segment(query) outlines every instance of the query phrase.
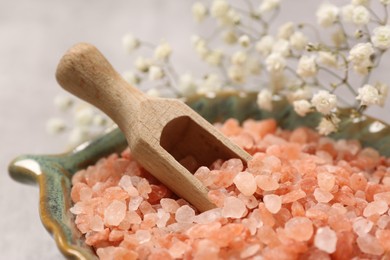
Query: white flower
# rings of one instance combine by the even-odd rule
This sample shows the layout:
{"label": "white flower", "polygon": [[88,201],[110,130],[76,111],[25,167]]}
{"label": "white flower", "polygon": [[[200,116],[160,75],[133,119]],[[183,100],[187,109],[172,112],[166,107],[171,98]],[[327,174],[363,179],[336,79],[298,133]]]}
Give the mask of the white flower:
{"label": "white flower", "polygon": [[68,96],[59,95],[55,97],[54,102],[55,105],[59,110],[64,111],[68,110],[73,104],[74,102],[72,98]]}
{"label": "white flower", "polygon": [[379,105],[383,107],[386,100],[388,93],[388,89],[389,91],[388,85],[385,84],[380,82],[378,82],[375,85],[375,87],[378,91],[380,96]]}
{"label": "white flower", "polygon": [[301,57],[298,63],[297,70],[296,69],[297,74],[301,76],[302,77],[311,77],[316,75],[317,73],[317,66],[315,60],[316,60],[316,56],[313,55],[309,56],[304,55],[304,56]]}
{"label": "white flower", "polygon": [[341,15],[343,19],[343,21],[348,22],[352,22],[353,13],[356,6],[352,4],[350,4],[343,6],[341,9]]}
{"label": "white flower", "polygon": [[140,43],[138,39],[136,38],[131,34],[127,34],[123,36],[122,40],[122,44],[124,48],[127,53],[131,53],[133,50],[137,49],[140,45]]}
{"label": "white flower", "polygon": [[307,100],[301,99],[303,100],[298,100],[293,102],[294,111],[299,115],[303,117],[304,116],[311,111],[311,104]]}
{"label": "white flower", "polygon": [[230,30],[229,30],[225,32],[224,32],[222,36],[223,39],[225,43],[229,44],[233,44],[237,42],[237,37],[234,31]]}
{"label": "white flower", "polygon": [[362,87],[358,89],[358,95],[356,98],[357,100],[361,100],[360,101],[361,106],[378,105],[379,105],[381,100],[379,91],[378,90],[378,89],[371,85],[367,84]]}
{"label": "white flower", "polygon": [[246,78],[246,74],[244,69],[242,66],[232,65],[234,66],[230,66],[228,70],[228,75],[231,80],[237,83],[244,83]]}
{"label": "white flower", "polygon": [[255,47],[258,52],[264,56],[266,56],[270,54],[272,50],[273,45],[275,41],[273,37],[271,35],[267,35],[263,37],[257,42]]}
{"label": "white flower", "polygon": [[307,38],[302,32],[298,31],[296,32],[295,32],[290,36],[289,40],[291,47],[299,51],[303,50],[306,46],[308,42],[308,40]]}
{"label": "white flower", "polygon": [[357,5],[353,10],[352,17],[352,22],[357,25],[366,25],[370,20],[370,14],[367,8],[361,5]]}
{"label": "white flower", "polygon": [[251,73],[253,75],[257,75],[261,73],[261,65],[260,61],[256,58],[254,58],[248,57],[246,64],[246,68],[250,74]]}
{"label": "white flower", "polygon": [[208,47],[207,46],[206,41],[202,38],[196,35],[195,35],[190,38],[192,38],[192,42],[194,46],[195,50],[198,54],[200,57],[205,58],[207,55],[209,51]]}
{"label": "white flower", "polygon": [[375,28],[371,37],[371,40],[374,46],[380,49],[386,50],[387,49],[390,47],[390,26],[388,25],[384,26],[380,26]]}
{"label": "white flower", "polygon": [[232,26],[239,23],[241,19],[239,14],[233,9],[230,8],[224,16],[218,17],[218,21],[221,25],[226,26]]}
{"label": "white flower", "polygon": [[164,42],[157,46],[155,50],[154,55],[157,60],[163,60],[168,59],[172,52],[172,48],[171,47],[168,43]]}
{"label": "white flower", "polygon": [[135,62],[135,66],[139,71],[143,72],[147,72],[152,63],[150,59],[147,59],[143,57],[138,57]]}
{"label": "white flower", "polygon": [[207,14],[207,9],[203,3],[199,2],[195,2],[192,6],[192,12],[194,19],[198,22],[199,22],[203,21]]}
{"label": "white flower", "polygon": [[370,57],[374,54],[374,50],[372,44],[370,43],[358,43],[351,49],[349,53],[348,60],[353,62],[354,67],[354,70],[361,74],[366,74],[368,73],[368,69],[372,66],[372,62]]}
{"label": "white flower", "polygon": [[222,85],[220,77],[216,74],[208,74],[204,79],[201,84],[200,84],[198,89],[197,92],[201,94],[207,94],[219,91],[222,87]]}
{"label": "white flower", "polygon": [[207,53],[205,57],[205,61],[209,64],[214,66],[218,66],[220,65],[222,61],[223,55],[222,51],[218,50],[214,50]]}
{"label": "white flower", "polygon": [[322,118],[317,128],[317,129],[321,135],[328,135],[333,132],[336,132],[338,128],[338,125],[340,121],[340,119],[335,116],[332,116],[330,119],[325,117]]}
{"label": "white flower", "polygon": [[260,13],[263,13],[271,11],[276,9],[279,8],[280,4],[280,0],[263,0],[259,8]]}
{"label": "white flower", "polygon": [[149,69],[149,79],[152,80],[158,80],[164,77],[164,73],[161,67],[157,66],[151,66]]}
{"label": "white flower", "polygon": [[93,107],[88,106],[82,107],[81,108],[76,110],[75,113],[75,121],[77,125],[83,127],[88,126],[92,123],[94,115],[94,112],[92,108]]}
{"label": "white flower", "polygon": [[272,51],[274,53],[279,53],[285,57],[289,56],[290,54],[290,46],[288,41],[284,39],[279,39],[273,44]]}
{"label": "white flower", "polygon": [[293,92],[290,92],[288,96],[288,98],[290,101],[291,102],[304,99],[306,100],[311,98],[312,96],[311,88],[306,86],[301,88],[300,88]]}
{"label": "white flower", "polygon": [[273,53],[267,57],[265,62],[267,70],[267,71],[272,72],[279,72],[283,71],[286,65],[286,61],[284,57],[279,53]]}
{"label": "white flower", "polygon": [[368,0],[351,0],[351,4],[356,5],[363,5],[367,6],[368,5],[370,1]]}
{"label": "white flower", "polygon": [[267,111],[271,111],[273,106],[272,105],[272,96],[273,96],[270,90],[266,89],[263,89],[258,93],[257,98],[257,104],[259,107],[260,108]]}
{"label": "white flower", "polygon": [[294,24],[291,22],[287,22],[279,27],[278,32],[278,37],[283,39],[288,40],[290,37],[294,32]]}
{"label": "white flower", "polygon": [[311,101],[311,102],[318,112],[322,113],[322,114],[326,115],[330,114],[332,110],[336,109],[337,105],[337,99],[336,95],[332,94],[331,95],[328,91],[322,90],[319,91],[319,92],[314,95]]}
{"label": "white flower", "polygon": [[51,118],[51,120],[50,118],[46,124],[46,131],[50,134],[57,134],[63,132],[66,128],[65,121],[59,118]]}
{"label": "white flower", "polygon": [[244,47],[248,47],[250,44],[250,39],[248,35],[242,35],[238,40],[240,45]]}
{"label": "white flower", "polygon": [[196,91],[197,85],[192,75],[188,73],[184,73],[186,74],[181,75],[179,79],[179,91],[183,94],[181,95],[188,96],[194,94]]}
{"label": "white flower", "polygon": [[239,51],[235,52],[232,56],[231,60],[232,64],[237,65],[243,65],[247,60],[247,54],[243,51]]}
{"label": "white flower", "polygon": [[211,15],[214,17],[221,17],[226,15],[230,8],[228,3],[224,0],[214,0],[211,6]]}
{"label": "white flower", "polygon": [[336,67],[338,66],[337,61],[337,57],[333,53],[324,51],[320,51],[319,53],[318,51],[318,57],[317,59],[318,63],[331,67]]}
{"label": "white flower", "polygon": [[328,27],[332,25],[338,20],[339,8],[336,6],[329,3],[323,3],[319,8],[316,13],[317,18],[317,22],[322,26],[324,27]]}
{"label": "white flower", "polygon": [[390,4],[390,0],[380,0],[380,2],[384,5],[389,5]]}
{"label": "white flower", "polygon": [[136,85],[140,83],[141,79],[132,71],[127,71],[123,74],[123,78],[129,83],[133,85]]}

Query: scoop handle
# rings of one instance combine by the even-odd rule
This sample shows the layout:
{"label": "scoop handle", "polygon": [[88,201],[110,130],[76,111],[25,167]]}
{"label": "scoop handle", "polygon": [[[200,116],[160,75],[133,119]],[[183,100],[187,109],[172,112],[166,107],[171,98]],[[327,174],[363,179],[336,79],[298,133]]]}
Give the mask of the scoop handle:
{"label": "scoop handle", "polygon": [[66,90],[73,94],[97,107],[113,119],[118,125],[122,129],[130,124],[129,120],[134,117],[134,113],[137,113],[140,102],[147,98],[142,92],[126,82],[112,66],[98,49],[93,45],[86,43],[78,43],[69,49],[61,59],[57,67],[56,74],[56,78],[59,84]]}

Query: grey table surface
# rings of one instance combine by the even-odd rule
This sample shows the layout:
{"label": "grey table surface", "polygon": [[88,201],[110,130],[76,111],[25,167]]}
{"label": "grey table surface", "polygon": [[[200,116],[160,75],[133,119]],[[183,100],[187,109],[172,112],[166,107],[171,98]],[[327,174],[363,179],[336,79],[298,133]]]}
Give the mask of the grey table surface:
{"label": "grey table surface", "polygon": [[[75,0],[62,1],[58,0],[19,0],[7,1],[1,0],[0,5],[0,143],[0,226],[1,233],[0,242],[0,259],[62,259],[54,241],[41,224],[38,211],[38,188],[19,184],[10,179],[7,172],[7,166],[11,159],[22,153],[34,153],[38,154],[59,153],[64,151],[65,139],[51,136],[45,132],[45,124],[48,118],[56,115],[52,99],[62,91],[56,82],[54,76],[56,65],[64,51],[76,42],[84,41],[94,43],[108,58],[121,73],[133,63],[132,57],[126,56],[122,48],[121,39],[125,33],[130,32],[155,43],[164,38],[174,46],[174,62],[180,66],[182,72],[199,69],[201,64],[193,61],[196,57],[191,50],[190,37],[194,32],[200,33],[201,29],[190,18],[190,9],[193,1],[172,0],[168,1],[150,0],[118,0],[114,1],[92,0],[79,1]],[[283,16],[285,21],[312,17],[316,1],[302,0],[294,0],[287,3]],[[369,112],[390,123],[389,104],[385,110],[375,109]],[[388,58],[385,62],[389,68]]]}

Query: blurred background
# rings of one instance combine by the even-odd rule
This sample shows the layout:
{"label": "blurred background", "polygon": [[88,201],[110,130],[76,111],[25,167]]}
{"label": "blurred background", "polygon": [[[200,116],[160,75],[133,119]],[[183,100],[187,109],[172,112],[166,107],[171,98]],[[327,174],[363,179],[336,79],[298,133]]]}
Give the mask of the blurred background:
{"label": "blurred background", "polygon": [[[93,43],[103,52],[119,72],[123,72],[131,67],[135,58],[126,54],[122,46],[122,36],[130,32],[140,38],[156,43],[165,38],[173,47],[173,61],[181,73],[205,69],[192,49],[190,38],[192,34],[202,32],[205,28],[196,24],[191,17],[192,0],[172,0],[168,1],[154,0],[118,0],[114,1],[94,0],[49,0],[14,0],[12,1],[0,1],[0,149],[0,226],[1,233],[0,242],[0,259],[63,259],[54,242],[40,222],[38,208],[39,188],[19,184],[10,179],[7,172],[7,165],[17,155],[25,153],[47,154],[64,152],[66,139],[48,135],[45,131],[46,120],[57,113],[53,103],[54,97],[63,92],[56,82],[54,77],[57,64],[64,52],[75,43],[83,41]],[[286,2],[278,19],[282,22],[293,21],[315,22],[315,8],[319,1],[301,0],[291,0]],[[374,109],[370,113],[390,123],[390,116],[386,109]]]}

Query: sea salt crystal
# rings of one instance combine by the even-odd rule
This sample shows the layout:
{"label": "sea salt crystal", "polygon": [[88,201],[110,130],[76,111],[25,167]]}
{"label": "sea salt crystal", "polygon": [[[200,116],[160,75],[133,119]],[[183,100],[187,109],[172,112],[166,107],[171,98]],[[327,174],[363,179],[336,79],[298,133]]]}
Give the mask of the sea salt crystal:
{"label": "sea salt crystal", "polygon": [[104,211],[104,223],[109,226],[118,226],[123,219],[125,218],[126,212],[126,205],[123,201],[114,200]]}
{"label": "sea salt crystal", "polygon": [[282,204],[282,200],[280,196],[273,194],[268,194],[263,197],[263,199],[265,206],[268,210],[270,212],[274,214],[276,214],[281,208]]}
{"label": "sea salt crystal", "polygon": [[314,244],[317,248],[326,252],[330,254],[335,252],[336,251],[337,237],[336,232],[327,226],[326,227],[322,227],[318,228],[314,239]]}
{"label": "sea salt crystal", "polygon": [[259,244],[255,244],[253,245],[247,246],[242,252],[241,250],[240,256],[242,259],[250,257],[257,253],[260,249],[260,245]]}
{"label": "sea salt crystal", "polygon": [[234,183],[240,192],[246,196],[250,196],[254,194],[257,188],[257,187],[254,176],[250,173],[245,171],[237,174],[233,180]]}
{"label": "sea salt crystal", "polygon": [[104,223],[101,217],[97,215],[95,215],[91,217],[89,225],[91,230],[94,231],[99,232],[104,230]]}
{"label": "sea salt crystal", "polygon": [[246,207],[244,203],[239,199],[233,196],[231,196],[226,198],[225,197],[224,204],[222,210],[222,216],[226,218],[241,218],[244,214],[246,211]]}
{"label": "sea salt crystal", "polygon": [[318,172],[317,178],[318,186],[325,191],[331,191],[335,184],[335,177],[333,174],[326,172],[320,172],[319,174]]}
{"label": "sea salt crystal", "polygon": [[373,215],[376,214],[382,215],[383,214],[389,209],[388,205],[385,201],[381,200],[377,200],[377,201],[370,202],[365,208],[363,212],[363,216],[368,217]]}
{"label": "sea salt crystal", "polygon": [[363,236],[367,234],[370,232],[373,226],[373,222],[367,219],[362,217],[358,217],[353,221],[353,225],[352,226],[355,233],[359,236]]}
{"label": "sea salt crystal", "polygon": [[171,213],[175,213],[180,206],[179,205],[174,199],[166,198],[162,198],[160,201],[161,206],[166,212]]}
{"label": "sea salt crystal", "polygon": [[221,209],[220,208],[216,208],[214,209],[208,210],[199,214],[194,217],[194,222],[200,224],[207,224],[217,220],[222,217]]}
{"label": "sea salt crystal", "polygon": [[388,215],[383,215],[378,219],[377,223],[376,223],[379,228],[384,229],[388,226],[388,224],[390,221],[390,216]]}
{"label": "sea salt crystal", "polygon": [[137,186],[136,186],[139,192],[140,196],[147,199],[148,198],[148,194],[152,192],[152,189],[148,181],[144,178],[143,178],[138,182]]}
{"label": "sea salt crystal", "polygon": [[314,191],[314,196],[317,201],[321,203],[326,203],[333,199],[334,196],[329,192],[321,189],[322,188],[316,188]]}
{"label": "sea salt crystal", "polygon": [[181,242],[183,241],[177,239],[172,245],[169,250],[170,255],[175,259],[182,259],[185,252],[189,250],[190,248],[185,242]]}
{"label": "sea salt crystal", "polygon": [[81,201],[85,201],[91,199],[93,194],[92,189],[90,187],[86,186],[86,187],[81,188],[79,192],[80,198]]}
{"label": "sea salt crystal", "polygon": [[170,217],[170,213],[168,213],[163,209],[158,209],[157,211],[157,215],[158,219],[156,223],[157,227],[160,228],[161,228],[165,227]]}
{"label": "sea salt crystal", "polygon": [[143,200],[143,197],[139,196],[137,196],[130,198],[130,200],[128,206],[128,210],[130,211],[134,211],[138,209]]}
{"label": "sea salt crystal", "polygon": [[195,213],[194,209],[193,209],[187,205],[183,205],[178,209],[177,210],[175,214],[175,220],[179,223],[192,223],[194,219],[195,215]]}
{"label": "sea salt crystal", "polygon": [[141,244],[145,243],[151,240],[151,235],[150,231],[146,230],[137,230],[135,233],[136,238],[139,242]]}
{"label": "sea salt crystal", "polygon": [[306,197],[306,193],[301,189],[296,189],[298,190],[293,190],[288,193],[285,194],[281,196],[282,198],[282,203],[285,204],[293,202]]}
{"label": "sea salt crystal", "polygon": [[367,234],[363,236],[359,236],[356,241],[358,246],[363,253],[364,253],[375,255],[382,255],[384,252],[384,250],[379,241],[377,238],[369,234]]}
{"label": "sea salt crystal", "polygon": [[374,194],[374,200],[377,201],[381,200],[386,201],[387,204],[390,205],[390,192],[380,192],[382,193],[378,193]]}
{"label": "sea salt crystal", "polygon": [[313,233],[313,225],[310,219],[309,219],[305,217],[294,217],[287,221],[285,225],[285,230],[286,236],[297,241],[307,241],[312,237]]}
{"label": "sea salt crystal", "polygon": [[273,191],[278,189],[279,187],[279,183],[270,175],[257,175],[255,178],[256,183],[259,188],[265,191]]}
{"label": "sea salt crystal", "polygon": [[74,206],[70,208],[70,212],[73,214],[77,215],[83,213],[84,213],[85,207],[84,208],[84,203],[82,202],[76,202],[78,203],[74,204]]}
{"label": "sea salt crystal", "polygon": [[127,175],[123,175],[120,180],[118,184],[120,187],[128,193],[130,197],[134,197],[139,195],[138,189],[134,187],[131,180],[131,177]]}

